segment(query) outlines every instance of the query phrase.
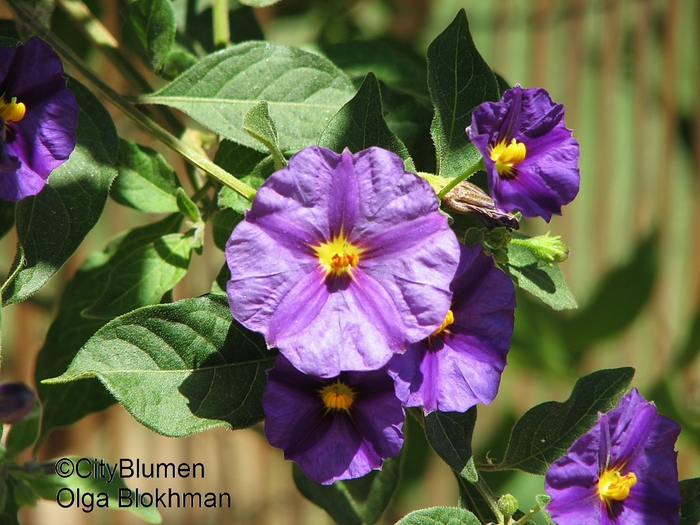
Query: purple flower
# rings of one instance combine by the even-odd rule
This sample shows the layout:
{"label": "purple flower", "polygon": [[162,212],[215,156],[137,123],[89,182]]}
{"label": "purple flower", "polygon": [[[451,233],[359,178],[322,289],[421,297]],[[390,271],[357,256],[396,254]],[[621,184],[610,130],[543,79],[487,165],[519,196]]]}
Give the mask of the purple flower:
{"label": "purple flower", "polygon": [[439,210],[436,195],[425,180],[405,171],[401,158],[378,147],[352,154],[346,150],[340,155],[318,146],[304,149],[291,158],[289,166],[273,174],[259,190],[246,219],[235,228],[225,250],[232,278],[226,287],[233,316],[245,326],[264,335],[269,346],[276,347],[302,372],[324,377],[335,377],[342,371],[375,370],[385,365],[393,354],[404,352],[408,344],[421,340],[441,325],[452,296],[449,286],[459,258],[458,241]]}
{"label": "purple flower", "polygon": [[66,85],[61,60],[49,45],[36,37],[31,37],[25,45],[20,44],[14,48],[0,47],[0,198],[12,201],[17,201],[40,192],[47,182],[50,173],[68,159],[76,144],[75,130],[77,126],[79,109],[74,96]]}
{"label": "purple flower", "polygon": [[496,397],[514,327],[515,291],[511,279],[494,265],[492,258],[484,255],[480,246],[470,248],[461,245],[461,259],[451,287],[454,293],[451,307],[442,326],[437,333],[409,347],[404,355],[395,355],[388,364],[389,372],[395,381],[397,395],[407,407],[422,406],[426,414],[435,410],[464,412],[479,402],[487,404]]}
{"label": "purple flower", "polygon": [[565,456],[554,462],[546,474],[545,487],[552,499],[546,509],[558,525],[642,525],[646,524],[665,525],[678,524],[680,519],[680,494],[674,444],[680,432],[680,426],[671,420],[658,414],[655,406],[644,398],[634,389],[620,400],[618,407],[599,417],[593,428],[575,441]]}
{"label": "purple flower", "polygon": [[34,407],[36,399],[36,393],[23,382],[9,382],[0,384],[0,423],[14,423],[25,417]]}
{"label": "purple flower", "polygon": [[335,481],[360,477],[381,466],[384,459],[397,455],[403,443],[402,428],[405,416],[400,402],[395,396],[393,382],[384,369],[367,372],[343,372],[337,378],[325,379],[304,374],[292,366],[285,357],[279,354],[274,368],[268,372],[268,385],[262,401],[266,416],[265,433],[271,445],[284,450],[285,458],[296,461],[307,476],[318,483],[329,484]]}
{"label": "purple flower", "polygon": [[491,196],[499,208],[509,212],[518,210],[526,217],[542,216],[548,223],[553,214],[561,214],[561,206],[572,201],[578,192],[580,179],[578,167],[579,147],[571,132],[564,124],[564,105],[553,103],[547,91],[541,88],[524,89],[517,85],[503,93],[500,103],[488,102],[481,105],[473,111],[471,124],[466,130],[470,139],[483,155],[486,168]]}

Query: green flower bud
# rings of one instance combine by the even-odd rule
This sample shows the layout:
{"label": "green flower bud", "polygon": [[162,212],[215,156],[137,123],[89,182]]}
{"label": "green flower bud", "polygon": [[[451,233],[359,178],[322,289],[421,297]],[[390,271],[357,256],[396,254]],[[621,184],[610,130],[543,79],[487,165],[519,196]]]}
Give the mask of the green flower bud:
{"label": "green flower bud", "polygon": [[516,498],[510,494],[503,494],[499,499],[497,504],[499,510],[504,516],[509,517],[513,515],[518,509],[518,502]]}
{"label": "green flower bud", "polygon": [[545,235],[530,238],[514,239],[510,243],[523,246],[529,249],[537,259],[550,265],[565,261],[568,257],[569,253],[569,249],[561,240],[561,236],[551,236],[548,231]]}

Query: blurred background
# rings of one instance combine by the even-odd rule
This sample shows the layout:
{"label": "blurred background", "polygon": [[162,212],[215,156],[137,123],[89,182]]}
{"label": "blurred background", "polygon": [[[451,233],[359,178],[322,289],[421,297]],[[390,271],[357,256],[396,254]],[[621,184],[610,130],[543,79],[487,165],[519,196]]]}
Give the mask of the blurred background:
{"label": "blurred background", "polygon": [[[479,407],[474,446],[476,462],[500,461],[512,422],[531,406],[549,400],[565,401],[578,376],[605,367],[632,366],[638,370],[633,384],[665,414],[684,425],[678,445],[680,479],[700,476],[700,237],[694,224],[700,223],[700,105],[696,95],[700,82],[700,3],[688,0],[357,0],[286,0],[254,12],[266,39],[279,44],[296,45],[330,55],[347,40],[371,40],[393,48],[415,67],[422,68],[427,46],[450,23],[460,8],[466,9],[475,43],[486,60],[509,84],[545,87],[556,101],[566,105],[566,123],[581,144],[581,193],[550,225],[540,220],[523,221],[526,234],[560,234],[572,252],[562,269],[580,308],[576,311],[556,312],[520,293],[512,348],[499,395],[489,407]],[[162,511],[165,524],[331,524],[333,520],[298,494],[291,477],[291,464],[266,443],[260,428],[235,432],[218,429],[180,440],[158,436],[140,425],[118,404],[51,435],[40,452],[41,458],[75,455],[103,458],[112,463],[123,457],[153,462],[203,462],[207,468],[204,480],[139,480],[130,484],[144,490],[164,489],[229,492],[233,500],[231,509],[175,509]],[[41,293],[31,300],[3,309],[3,380],[22,379],[33,385],[34,360],[53,318],[64,285],[90,252],[101,249],[110,237],[143,221],[143,215],[109,201],[103,218],[74,257]],[[382,523],[392,523],[413,509],[457,503],[457,488],[449,468],[429,450],[415,422],[409,416],[402,483]],[[22,512],[23,523],[132,524],[143,523],[124,511],[62,509],[52,502],[40,502],[37,507]],[[195,258],[187,279],[176,287],[174,299],[207,293],[222,264],[224,255],[209,240],[203,256]],[[488,478],[497,492],[512,492],[526,509],[534,503],[533,495],[543,492],[541,477],[501,472]],[[96,0],[87,4],[114,35],[120,35],[118,3]],[[85,57],[115,88],[130,91],[112,67],[94,54]],[[80,40],[63,12],[57,8],[52,24],[55,31],[81,49]],[[13,258],[16,239],[10,235],[0,242],[0,273],[6,274]],[[120,135],[144,144],[149,140],[113,110]],[[388,122],[407,95],[395,86],[390,96],[384,95]],[[432,147],[421,130],[414,130],[412,148]],[[406,91],[419,98],[428,87],[416,84]],[[206,2],[191,2],[206,21]],[[179,171],[183,165],[157,145]],[[0,16],[10,18],[9,9],[0,2]],[[365,71],[348,71],[360,81]],[[393,67],[377,76],[392,77]],[[423,168],[431,168],[428,155]]]}

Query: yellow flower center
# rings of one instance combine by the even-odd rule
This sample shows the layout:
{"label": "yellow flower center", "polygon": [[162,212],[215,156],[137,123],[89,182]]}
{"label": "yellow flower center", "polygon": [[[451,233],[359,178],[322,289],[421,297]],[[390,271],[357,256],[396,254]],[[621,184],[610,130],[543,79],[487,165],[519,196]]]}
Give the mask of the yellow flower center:
{"label": "yellow flower center", "polygon": [[9,103],[5,102],[4,97],[0,99],[0,117],[6,122],[18,122],[23,118],[26,112],[26,108],[24,103],[16,101],[16,97],[12,97]]}
{"label": "yellow flower center", "polygon": [[338,380],[334,383],[323,388],[320,392],[322,398],[325,405],[328,409],[343,410],[349,411],[349,410],[354,398],[354,393],[348,386]]}
{"label": "yellow flower center", "polygon": [[494,161],[497,170],[501,178],[507,179],[511,179],[515,177],[515,167],[519,164],[526,158],[526,148],[525,144],[513,138],[510,143],[506,145],[506,139],[504,139],[491,149],[490,156],[491,160]]}
{"label": "yellow flower center", "polygon": [[598,482],[598,489],[600,498],[608,503],[612,500],[621,501],[625,499],[629,494],[631,487],[635,485],[637,481],[636,475],[632,472],[622,477],[619,471],[609,470],[601,475]]}
{"label": "yellow flower center", "polygon": [[327,275],[330,274],[338,275],[343,274],[350,274],[351,269],[358,265],[363,250],[350,243],[341,231],[339,235],[329,242],[323,243],[315,249],[319,262],[326,271]]}
{"label": "yellow flower center", "polygon": [[449,326],[454,323],[454,315],[452,310],[448,310],[448,311],[442,323],[430,336],[437,336],[442,332]]}

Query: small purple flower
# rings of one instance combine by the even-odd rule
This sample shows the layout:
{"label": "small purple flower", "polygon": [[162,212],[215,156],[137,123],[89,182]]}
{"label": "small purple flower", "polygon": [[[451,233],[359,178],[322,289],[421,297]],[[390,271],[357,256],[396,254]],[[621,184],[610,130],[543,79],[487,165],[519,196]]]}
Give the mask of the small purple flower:
{"label": "small purple flower", "polygon": [[473,111],[471,124],[466,130],[470,139],[483,155],[486,168],[491,196],[499,208],[509,212],[518,210],[526,217],[542,216],[548,223],[553,214],[561,214],[561,206],[571,202],[578,193],[580,178],[578,166],[579,146],[572,133],[564,124],[564,105],[553,103],[547,91],[541,88],[524,89],[518,85],[504,92],[500,102],[489,102],[482,104]]}
{"label": "small purple flower", "polygon": [[269,347],[277,347],[300,371],[322,377],[335,377],[342,371],[375,370],[385,365],[393,354],[404,352],[408,344],[421,340],[439,327],[449,307],[452,294],[449,288],[460,255],[456,236],[448,226],[446,216],[439,212],[437,199],[429,184],[414,174],[406,172],[400,157],[377,147],[352,154],[346,150],[341,155],[320,147],[309,147],[292,156],[289,166],[273,174],[259,190],[246,219],[235,228],[226,246],[226,257],[232,276],[226,287],[233,316],[246,327],[263,334]]}
{"label": "small purple flower", "polygon": [[674,445],[681,429],[677,423],[657,413],[656,407],[634,389],[621,399],[618,407],[605,414],[600,414],[594,427],[574,442],[566,455],[553,463],[546,474],[545,488],[552,499],[546,509],[558,525],[677,525],[680,519],[680,497],[677,466]]}
{"label": "small purple flower", "polygon": [[389,373],[395,381],[397,395],[408,407],[421,406],[426,414],[435,410],[463,412],[480,402],[488,405],[496,396],[514,328],[515,290],[511,279],[494,265],[492,258],[485,256],[480,246],[471,248],[461,245],[461,259],[451,287],[453,291],[452,307],[438,333],[410,346],[404,354],[394,356],[388,365]]}
{"label": "small purple flower", "polygon": [[343,372],[336,378],[324,379],[304,374],[296,369],[284,356],[278,355],[274,368],[268,372],[268,386],[262,400],[266,416],[265,433],[271,445],[283,449],[285,458],[297,462],[308,477],[319,483],[328,484],[338,480],[358,478],[381,466],[385,459],[398,454],[403,442],[402,428],[405,417],[401,403],[395,396],[393,382],[384,369],[367,372]]}
{"label": "small purple flower", "polygon": [[14,423],[25,417],[34,407],[36,399],[36,393],[23,382],[9,382],[0,384],[0,423]]}
{"label": "small purple flower", "polygon": [[61,60],[49,45],[36,37],[31,37],[26,43],[13,48],[0,47],[0,198],[11,201],[17,201],[40,192],[45,185],[51,172],[66,161],[76,145],[75,130],[77,126],[79,109],[74,96],[66,85]]}

